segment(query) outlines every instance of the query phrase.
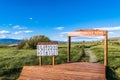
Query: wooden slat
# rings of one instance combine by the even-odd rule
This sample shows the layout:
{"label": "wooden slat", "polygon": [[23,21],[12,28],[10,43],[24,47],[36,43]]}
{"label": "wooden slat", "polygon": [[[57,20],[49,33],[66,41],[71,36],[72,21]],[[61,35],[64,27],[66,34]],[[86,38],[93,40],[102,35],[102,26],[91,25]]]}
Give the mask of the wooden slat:
{"label": "wooden slat", "polygon": [[79,62],[77,63],[71,63],[67,64],[55,65],[54,67],[52,66],[24,66],[22,71],[18,80],[104,80],[105,78],[105,68],[103,64],[93,63],[83,62]]}

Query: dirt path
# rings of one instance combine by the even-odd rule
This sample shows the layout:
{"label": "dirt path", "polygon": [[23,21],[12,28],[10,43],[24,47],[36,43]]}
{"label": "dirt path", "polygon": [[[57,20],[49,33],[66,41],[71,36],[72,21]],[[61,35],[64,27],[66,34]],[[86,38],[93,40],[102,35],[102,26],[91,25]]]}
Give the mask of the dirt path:
{"label": "dirt path", "polygon": [[89,57],[89,62],[97,62],[96,57],[92,52],[90,49],[86,49],[88,50],[86,51],[90,58]]}

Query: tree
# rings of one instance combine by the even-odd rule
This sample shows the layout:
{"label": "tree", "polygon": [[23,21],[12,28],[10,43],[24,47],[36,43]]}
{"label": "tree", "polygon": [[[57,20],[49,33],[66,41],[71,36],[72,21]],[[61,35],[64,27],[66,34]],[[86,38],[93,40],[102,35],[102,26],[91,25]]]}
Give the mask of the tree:
{"label": "tree", "polygon": [[36,44],[37,46],[38,42],[49,42],[51,40],[49,38],[43,35],[38,35],[40,36],[34,36],[30,38],[28,44],[29,42],[29,45],[33,48],[31,49],[36,49]]}
{"label": "tree", "polygon": [[38,35],[40,36],[34,36],[27,40],[24,40],[19,43],[18,44],[18,49],[24,49],[22,48],[26,49],[30,48],[28,49],[32,48],[30,49],[36,49],[36,44],[37,46],[38,42],[49,42],[51,40],[49,38],[43,35]]}

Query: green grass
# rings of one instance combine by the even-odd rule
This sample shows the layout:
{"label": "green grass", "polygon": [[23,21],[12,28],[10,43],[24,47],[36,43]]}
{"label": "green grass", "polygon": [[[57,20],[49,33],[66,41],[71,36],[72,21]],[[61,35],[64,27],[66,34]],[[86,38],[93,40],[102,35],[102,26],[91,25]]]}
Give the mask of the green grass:
{"label": "green grass", "polygon": [[[111,72],[108,73],[108,78],[109,76],[108,80],[119,80],[120,76],[120,46],[118,45],[113,45],[109,44],[108,47],[108,65],[109,69],[108,67],[109,71],[113,71],[113,73]],[[98,45],[91,48],[91,49],[97,57],[98,62],[103,64],[104,58],[104,54],[103,45]],[[110,78],[111,76],[111,75],[115,78]]]}
{"label": "green grass", "polygon": [[38,59],[35,53],[35,50],[18,50],[15,48],[0,48],[0,80],[7,80],[5,79],[10,80],[14,80],[18,77],[21,70],[24,65],[38,65]]}
{"label": "green grass", "polygon": [[[16,80],[18,78],[23,66],[39,65],[39,61],[37,56],[36,55],[36,50],[32,49],[26,49],[28,50],[23,49],[19,50],[14,47],[10,48],[9,48],[4,47],[0,48],[0,80]],[[108,80],[116,80],[120,80],[120,79],[118,79],[118,75],[120,78],[120,46],[118,45],[113,45],[115,44],[110,45],[109,43],[108,55],[108,59],[109,63],[107,70],[107,74]],[[87,56],[81,58],[83,59],[80,59],[82,55],[82,49],[80,48],[82,44],[72,44],[71,47],[71,59],[73,62],[82,61],[88,62],[89,61],[89,57]],[[103,55],[103,44],[89,43],[84,44],[85,46],[85,48],[90,48],[94,54],[95,54],[97,59],[99,63],[103,63],[104,58]],[[59,55],[55,57],[55,64],[59,64],[66,63],[67,61],[67,44],[59,44]],[[43,65],[53,64],[52,63],[52,57],[43,57]]]}
{"label": "green grass", "polygon": [[[39,65],[39,61],[37,56],[36,55],[36,50],[30,49],[32,50],[28,49],[27,50],[23,49],[19,50],[14,47],[15,48],[0,48],[0,80],[16,80],[18,78],[23,66]],[[66,63],[67,61],[67,48],[66,46],[62,44],[62,45],[63,46],[59,45],[59,54],[60,55],[56,56],[55,60],[55,64],[57,64]],[[72,55],[71,59],[74,63],[74,61],[79,61],[80,56],[81,58],[82,53],[81,49],[79,47],[75,47],[73,46],[71,50],[71,57]],[[52,57],[43,57],[43,65],[47,65],[52,63]],[[80,61],[86,61],[89,59],[87,58],[84,59]]]}

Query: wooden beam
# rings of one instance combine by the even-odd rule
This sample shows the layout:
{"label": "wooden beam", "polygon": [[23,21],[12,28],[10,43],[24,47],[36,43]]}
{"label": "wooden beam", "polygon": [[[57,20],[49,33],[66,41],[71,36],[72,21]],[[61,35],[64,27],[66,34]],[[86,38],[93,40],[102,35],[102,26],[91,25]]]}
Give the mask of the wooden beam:
{"label": "wooden beam", "polygon": [[106,35],[106,31],[102,30],[77,30],[79,31],[72,32],[68,32],[68,36],[76,37],[77,36],[105,36]]}
{"label": "wooden beam", "polygon": [[71,38],[72,37],[68,36],[68,46],[67,50],[68,48],[67,57],[67,62],[70,62],[70,56],[71,58],[70,54],[71,42]]}
{"label": "wooden beam", "polygon": [[108,64],[108,32],[106,30],[106,35],[104,41],[104,66],[107,66]]}

